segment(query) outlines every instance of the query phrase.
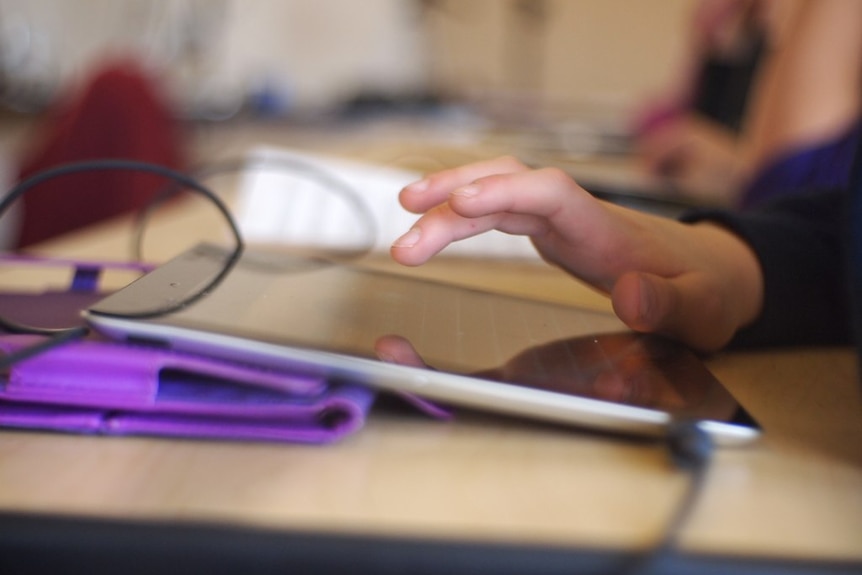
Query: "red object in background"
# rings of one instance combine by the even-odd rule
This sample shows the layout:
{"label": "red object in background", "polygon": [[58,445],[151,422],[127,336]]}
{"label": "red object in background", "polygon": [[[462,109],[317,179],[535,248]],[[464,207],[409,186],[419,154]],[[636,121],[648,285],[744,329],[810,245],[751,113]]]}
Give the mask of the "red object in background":
{"label": "red object in background", "polygon": [[[181,170],[183,164],[178,126],[155,81],[142,66],[130,59],[102,66],[82,85],[82,89],[59,100],[38,129],[29,151],[21,163],[19,181],[47,168],[71,162],[107,158],[139,160]],[[23,198],[23,215],[16,247],[23,247],[104,219],[134,210],[144,205],[160,192],[168,182],[155,175],[129,171],[85,172],[56,178],[29,190]]]}

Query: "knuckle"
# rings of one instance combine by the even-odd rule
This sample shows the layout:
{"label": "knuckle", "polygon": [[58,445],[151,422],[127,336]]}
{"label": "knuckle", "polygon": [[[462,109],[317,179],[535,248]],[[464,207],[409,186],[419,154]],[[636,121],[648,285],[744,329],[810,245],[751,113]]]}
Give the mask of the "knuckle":
{"label": "knuckle", "polygon": [[560,187],[566,186],[567,187],[571,187],[574,183],[574,181],[568,173],[561,169],[556,167],[546,167],[538,171],[549,184]]}
{"label": "knuckle", "polygon": [[510,170],[517,171],[528,169],[516,156],[512,155],[503,155],[498,158],[497,161],[500,165]]}
{"label": "knuckle", "polygon": [[438,188],[442,185],[445,185],[451,179],[451,175],[448,170],[427,175],[425,179],[428,185],[427,187],[433,190]]}

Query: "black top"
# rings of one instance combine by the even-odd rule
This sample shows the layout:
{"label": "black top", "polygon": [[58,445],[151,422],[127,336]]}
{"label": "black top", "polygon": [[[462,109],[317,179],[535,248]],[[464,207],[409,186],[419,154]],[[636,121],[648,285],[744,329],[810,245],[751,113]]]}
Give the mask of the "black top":
{"label": "black top", "polygon": [[738,214],[716,211],[695,212],[682,219],[689,222],[711,221],[721,224],[739,235],[751,245],[759,258],[764,277],[764,311],[755,323],[738,332],[731,345],[737,347],[803,345],[834,345],[852,343],[853,330],[846,234],[848,227],[847,193],[842,190],[813,192],[780,199],[757,210]]}

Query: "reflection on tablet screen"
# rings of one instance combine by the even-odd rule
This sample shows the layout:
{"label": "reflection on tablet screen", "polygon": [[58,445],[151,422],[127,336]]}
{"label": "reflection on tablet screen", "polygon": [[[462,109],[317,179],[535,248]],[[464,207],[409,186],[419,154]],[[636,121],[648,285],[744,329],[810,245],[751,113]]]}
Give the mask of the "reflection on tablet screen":
{"label": "reflection on tablet screen", "polygon": [[[473,373],[475,377],[567,394],[671,412],[678,416],[692,419],[731,420],[738,408],[736,401],[696,356],[678,344],[659,337],[629,332],[617,332],[584,336],[555,341],[522,351],[498,367]],[[398,335],[385,335],[377,341],[376,348],[381,359],[404,365],[432,367],[427,365],[409,341]]]}

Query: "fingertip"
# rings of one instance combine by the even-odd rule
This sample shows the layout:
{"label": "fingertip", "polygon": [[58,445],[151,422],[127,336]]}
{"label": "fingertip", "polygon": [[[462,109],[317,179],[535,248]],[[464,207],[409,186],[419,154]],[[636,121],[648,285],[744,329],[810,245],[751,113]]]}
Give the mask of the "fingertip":
{"label": "fingertip", "polygon": [[473,199],[479,194],[480,190],[479,186],[475,184],[472,184],[460,187],[453,190],[450,194],[450,198],[459,198],[465,200]]}
{"label": "fingertip", "polygon": [[426,178],[407,185],[401,189],[398,195],[399,203],[407,210],[414,213],[421,213],[427,207],[423,201],[422,197],[430,186],[430,182]]}
{"label": "fingertip", "polygon": [[449,194],[446,203],[449,209],[460,216],[470,218],[483,215],[482,208],[482,203],[475,201],[479,192],[478,186],[473,184],[453,189]]}
{"label": "fingertip", "polygon": [[415,249],[421,240],[422,234],[421,228],[414,227],[393,242],[390,248],[390,256],[397,262],[403,265],[412,266],[417,266],[426,262],[428,257],[424,256],[421,250]]}
{"label": "fingertip", "polygon": [[413,227],[404,234],[395,240],[392,245],[393,248],[412,248],[420,241],[422,233],[420,227]]}
{"label": "fingertip", "polygon": [[411,195],[424,193],[429,187],[429,182],[427,178],[424,178],[420,180],[407,185],[402,189],[401,193]]}
{"label": "fingertip", "polygon": [[638,288],[638,301],[639,305],[638,309],[637,320],[642,324],[645,329],[657,329],[664,321],[665,310],[662,304],[663,299],[660,294],[659,287],[653,279],[643,274],[639,274],[637,278]]}
{"label": "fingertip", "polygon": [[612,305],[617,316],[627,325],[634,330],[644,332],[654,332],[659,330],[663,324],[666,306],[660,288],[652,278],[642,273],[633,272],[622,275],[615,284],[612,293]]}
{"label": "fingertip", "polygon": [[415,267],[425,262],[419,258],[416,258],[411,248],[405,248],[393,245],[390,248],[390,255],[394,261],[404,266]]}
{"label": "fingertip", "polygon": [[708,352],[717,350],[726,345],[735,332],[735,326],[728,323],[728,316],[721,304],[721,300],[709,284],[704,284],[701,276],[685,275],[672,278],[665,278],[650,274],[633,272],[620,278],[614,287],[612,295],[614,309],[620,319],[633,330],[648,333],[660,333],[673,338],[695,349]]}
{"label": "fingertip", "polygon": [[639,289],[637,283],[638,280],[634,274],[624,274],[618,278],[611,291],[611,301],[613,309],[618,318],[629,327],[634,329],[634,324],[639,312],[639,306],[638,297]]}

